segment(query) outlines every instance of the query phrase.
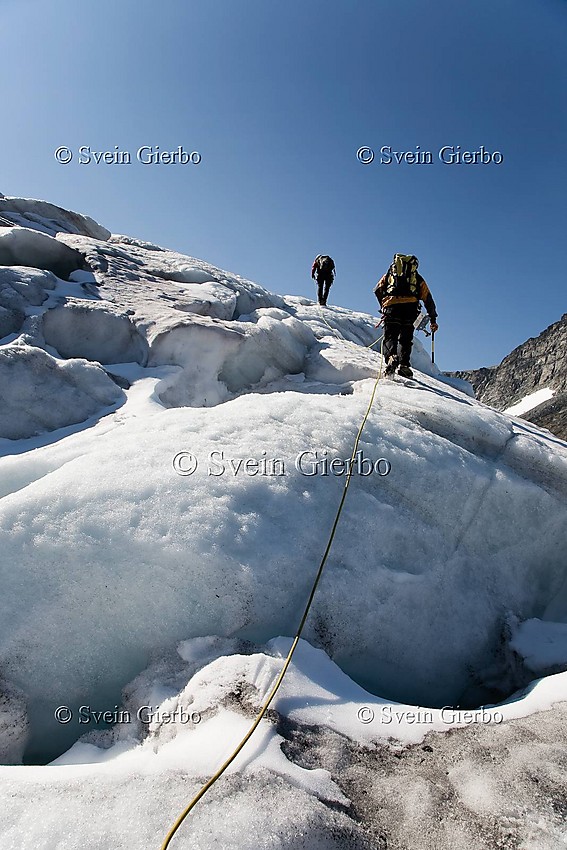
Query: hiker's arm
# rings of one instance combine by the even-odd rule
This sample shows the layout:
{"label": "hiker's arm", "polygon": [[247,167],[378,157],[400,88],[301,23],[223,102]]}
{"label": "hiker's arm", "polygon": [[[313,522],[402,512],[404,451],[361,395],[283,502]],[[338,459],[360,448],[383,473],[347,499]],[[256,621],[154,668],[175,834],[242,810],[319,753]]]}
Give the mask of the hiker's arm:
{"label": "hiker's arm", "polygon": [[422,277],[420,289],[420,298],[423,302],[426,310],[430,318],[432,325],[437,325],[437,312],[435,303],[430,291],[424,279]]}
{"label": "hiker's arm", "polygon": [[386,282],[387,275],[383,275],[377,284],[374,289],[374,293],[381,307],[382,304],[382,294],[383,288]]}

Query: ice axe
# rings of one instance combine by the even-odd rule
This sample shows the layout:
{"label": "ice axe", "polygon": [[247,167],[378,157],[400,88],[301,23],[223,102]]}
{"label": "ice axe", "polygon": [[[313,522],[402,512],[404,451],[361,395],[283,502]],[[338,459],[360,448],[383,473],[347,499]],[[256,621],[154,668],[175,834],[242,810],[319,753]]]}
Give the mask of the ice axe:
{"label": "ice axe", "polygon": [[431,336],[431,359],[433,364],[435,362],[434,357],[435,356],[434,351],[435,330],[431,327],[431,331],[428,331],[428,326],[431,326],[431,318],[426,314],[421,311],[414,322],[414,329],[417,330],[423,331],[426,336]]}
{"label": "ice axe", "polygon": [[418,331],[422,331],[427,336],[431,335],[427,328],[430,322],[430,319],[428,315],[420,312],[416,318],[414,322],[414,330]]}

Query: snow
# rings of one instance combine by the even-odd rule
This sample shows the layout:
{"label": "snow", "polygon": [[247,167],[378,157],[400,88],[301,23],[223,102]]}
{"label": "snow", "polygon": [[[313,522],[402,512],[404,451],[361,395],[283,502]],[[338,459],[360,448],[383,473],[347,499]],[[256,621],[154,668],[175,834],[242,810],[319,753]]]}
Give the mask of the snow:
{"label": "snow", "polygon": [[[290,639],[278,638],[259,651],[242,655],[236,642],[206,636],[181,643],[176,658],[158,661],[128,687],[120,721],[108,732],[91,732],[49,768],[0,768],[5,794],[2,846],[10,850],[29,846],[75,848],[87,846],[142,848],[159,844],[176,816],[198,790],[203,778],[211,775],[248,730],[252,710],[257,707],[279,670]],[[350,818],[351,802],[325,768],[299,766],[290,757],[291,741],[266,717],[242,753],[184,823],[176,839],[180,847],[216,848],[369,848],[374,846]],[[320,740],[319,757],[330,756],[337,740],[349,740],[368,756],[388,736],[417,743],[436,729],[475,728],[462,712],[458,721],[444,719],[440,710],[423,710],[415,722],[416,706],[392,705],[357,687],[324,653],[300,641],[293,663],[274,704],[279,716],[288,718],[298,730],[308,730]],[[508,782],[530,769],[534,752],[526,747],[510,749],[509,719],[536,709],[542,710],[567,697],[567,673],[535,684],[527,698],[484,712],[484,719],[476,724],[489,734],[504,734],[508,744]],[[506,799],[505,782],[491,770],[491,763],[481,772],[473,750],[465,751],[457,761],[448,764],[447,778],[465,810],[486,816],[504,808],[512,825],[514,810]],[[430,813],[435,785],[421,780],[403,793],[404,811],[399,820],[408,829],[418,830]],[[540,822],[530,811],[526,831],[537,839],[525,847],[560,847],[561,829],[549,822]],[[372,723],[359,721],[360,708],[376,712]],[[455,847],[469,848],[471,837],[465,829]],[[387,708],[406,720],[385,723]],[[155,720],[145,725],[136,721],[137,713],[145,718],[151,709]],[[29,798],[34,800],[34,818],[25,818]],[[409,846],[422,847],[415,837]]]}
{"label": "snow", "polygon": [[550,669],[555,668],[567,669],[567,623],[544,622],[536,617],[522,622],[518,627],[510,642],[510,647],[523,658],[525,665],[535,673],[549,672]]}
{"label": "snow", "polygon": [[547,388],[543,388],[524,397],[518,402],[504,410],[504,413],[514,416],[521,416],[544,402],[552,398],[554,394],[554,390]]}
{"label": "snow", "polygon": [[[283,296],[207,263],[131,237],[111,236],[92,220],[35,203],[2,198],[1,214],[33,221],[38,229],[1,228],[0,239],[19,255],[0,273],[0,326],[9,330],[0,344],[0,576],[0,751],[4,763],[55,760],[51,767],[0,767],[7,803],[0,827],[2,848],[157,847],[172,819],[245,731],[282,665],[327,540],[344,485],[344,468],[382,363],[376,318],[334,306],[323,310],[306,298]],[[328,562],[298,649],[278,696],[246,749],[193,817],[180,847],[332,848],[376,846],[351,812],[361,810],[361,776],[381,788],[379,775],[367,768],[368,754],[422,745],[426,735],[475,734],[508,740],[526,719],[560,711],[567,698],[565,665],[567,447],[547,433],[476,403],[468,385],[445,379],[416,338],[411,384],[382,379],[360,443],[361,453]],[[505,797],[495,778],[483,785],[471,754],[441,773],[460,801],[482,819]],[[431,785],[410,786],[400,824],[433,810]],[[332,771],[318,764],[349,752],[360,775],[344,786],[339,756]],[[561,833],[552,817],[529,825],[544,847]],[[111,730],[80,722],[81,706],[109,712]],[[472,846],[467,824],[454,822],[454,847]],[[69,706],[70,723],[56,721],[56,706]],[[150,723],[136,716],[144,704],[155,711]],[[316,758],[300,742],[318,740]],[[478,715],[452,708],[486,705]],[[33,819],[26,816],[31,798],[38,801]]]}
{"label": "snow", "polygon": [[15,226],[0,228],[0,266],[14,266],[25,265],[51,271],[59,277],[66,278],[74,271],[81,268],[83,260],[79,252],[50,236],[28,228]]}
{"label": "snow", "polygon": [[97,413],[109,412],[104,410],[124,399],[123,392],[99,366],[80,359],[71,359],[63,362],[57,360],[46,352],[31,346],[11,344],[0,347],[0,385],[2,389],[2,407],[0,411],[0,438],[11,440],[20,440],[73,423],[82,422]]}
{"label": "snow", "polygon": [[[7,828],[2,837],[4,850],[33,847],[43,850],[53,846],[65,850],[81,850],[85,847],[141,850],[160,845],[173,820],[185,805],[189,796],[198,790],[199,783],[179,773],[158,776],[146,769],[132,774],[97,771],[89,766],[87,776],[84,768],[61,768],[21,771],[16,768],[4,784],[7,800],[4,817]],[[302,850],[370,850],[370,843],[341,810],[332,810],[317,798],[303,793],[282,779],[264,771],[253,776],[231,777],[222,789],[212,796],[206,809],[196,810],[189,826],[176,841],[176,846],[185,850],[195,846],[201,850]],[[22,810],[30,799],[34,800],[34,818],[26,818]],[[179,782],[171,782],[174,775]],[[58,776],[47,777],[47,772]]]}
{"label": "snow", "polygon": [[18,332],[22,327],[26,316],[32,312],[31,307],[41,305],[48,297],[46,290],[54,290],[57,280],[51,272],[26,268],[17,266],[7,267],[0,267],[0,340]]}
{"label": "snow", "polygon": [[136,362],[144,364],[148,357],[147,345],[144,339],[138,332],[126,313],[108,310],[105,305],[91,302],[68,301],[64,304],[47,311],[43,319],[42,329],[46,344],[55,348],[63,358],[77,357],[97,361],[103,364],[122,362]]}
{"label": "snow", "polygon": [[[28,695],[35,741],[63,747],[67,738],[45,706],[104,696],[114,704],[122,687],[153,653],[189,637],[212,633],[267,640],[275,631],[292,634],[340,497],[342,480],[313,465],[316,459],[349,457],[355,429],[367,405],[372,379],[355,382],[352,395],[311,394],[308,385],[291,383],[286,392],[242,396],[213,408],[162,408],[151,401],[170,378],[141,380],[133,409],[122,405],[115,421],[106,422],[34,451],[35,478],[23,488],[20,480],[21,456],[7,457],[0,464],[6,495],[2,501],[2,549],[7,563],[19,563],[18,574],[5,577],[1,619],[4,674]],[[372,462],[384,457],[392,466],[391,474],[355,477],[325,577],[315,602],[305,638],[324,647],[346,672],[372,690],[409,702],[439,704],[457,700],[497,653],[505,610],[525,618],[542,615],[565,581],[564,499],[509,469],[506,458],[515,438],[511,421],[421,374],[419,388],[412,391],[393,382],[383,384],[360,446]],[[190,477],[175,474],[173,459],[186,450],[198,459],[199,469]],[[567,454],[548,444],[559,475],[567,475]],[[262,473],[262,460],[284,463],[285,474]],[[230,465],[250,458],[257,460],[256,475]],[[297,458],[306,451],[303,472],[296,467]],[[566,618],[565,605],[554,618]]]}
{"label": "snow", "polygon": [[100,240],[108,240],[111,235],[109,231],[89,217],[82,214],[69,211],[45,201],[32,199],[24,199],[0,195],[0,217],[14,222],[14,224],[54,236],[58,233],[80,234]]}
{"label": "snow", "polygon": [[[48,271],[28,268],[21,266],[12,266],[10,267],[0,267],[0,295],[1,303],[5,306],[13,306],[23,310],[29,305],[41,305],[48,296],[48,292],[55,289],[57,280],[54,274]],[[7,298],[14,300],[6,302]]]}

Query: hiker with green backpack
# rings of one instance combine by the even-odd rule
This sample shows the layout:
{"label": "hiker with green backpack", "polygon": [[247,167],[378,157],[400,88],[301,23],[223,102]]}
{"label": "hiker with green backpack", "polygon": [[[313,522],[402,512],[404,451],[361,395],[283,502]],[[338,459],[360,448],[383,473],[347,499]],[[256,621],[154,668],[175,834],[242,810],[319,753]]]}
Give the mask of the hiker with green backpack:
{"label": "hiker with green backpack", "polygon": [[327,255],[318,255],[313,262],[311,273],[311,277],[317,281],[318,289],[318,302],[320,306],[326,306],[329,291],[335,276],[335,265],[333,259]]}
{"label": "hiker with green backpack", "polygon": [[380,280],[373,290],[381,306],[384,323],[384,332],[383,351],[386,363],[385,375],[393,375],[396,369],[401,376],[411,378],[413,374],[410,365],[410,358],[413,342],[414,324],[420,311],[420,301],[422,301],[430,318],[432,334],[438,330],[436,306],[425,280],[418,272],[418,259],[413,255],[395,254],[389,270]]}

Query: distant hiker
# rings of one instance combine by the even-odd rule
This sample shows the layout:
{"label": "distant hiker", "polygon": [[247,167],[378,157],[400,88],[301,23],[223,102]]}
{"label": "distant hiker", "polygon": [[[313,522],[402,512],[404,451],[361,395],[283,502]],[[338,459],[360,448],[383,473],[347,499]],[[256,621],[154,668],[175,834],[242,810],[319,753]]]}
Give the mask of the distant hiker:
{"label": "distant hiker", "polygon": [[313,262],[311,273],[311,277],[317,281],[318,289],[318,304],[326,307],[329,291],[335,276],[335,265],[333,259],[327,255],[318,255]]}
{"label": "distant hiker", "polygon": [[384,335],[383,350],[386,363],[386,375],[392,375],[398,368],[398,374],[408,378],[414,376],[410,367],[410,358],[413,341],[414,323],[419,313],[419,301],[423,302],[430,319],[432,333],[438,330],[436,306],[425,280],[417,271],[418,259],[412,255],[395,254],[391,266],[375,287],[374,292],[381,306],[384,320]]}

